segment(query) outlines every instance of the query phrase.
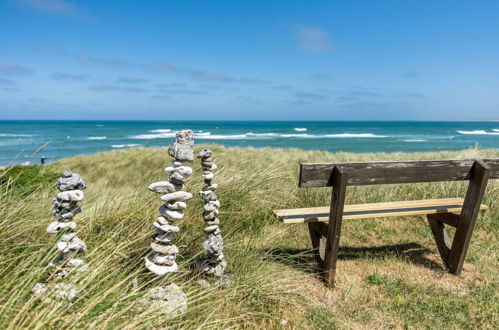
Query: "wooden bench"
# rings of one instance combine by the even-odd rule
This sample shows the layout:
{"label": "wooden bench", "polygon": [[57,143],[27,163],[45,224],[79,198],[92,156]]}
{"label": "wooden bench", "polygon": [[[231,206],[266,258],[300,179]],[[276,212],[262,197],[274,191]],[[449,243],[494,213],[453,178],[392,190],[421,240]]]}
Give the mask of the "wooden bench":
{"label": "wooden bench", "polygon": [[[325,282],[329,286],[334,286],[342,220],[414,215],[426,215],[443,262],[452,274],[460,275],[479,210],[486,210],[487,206],[480,204],[489,178],[499,178],[499,158],[494,159],[472,159],[420,161],[357,162],[341,163],[306,163],[300,164],[299,188],[316,187],[332,187],[331,206],[323,207],[277,210],[273,212],[285,223],[308,223],[312,243],[319,266],[323,270]],[[469,183],[465,198],[452,198],[361,204],[345,205],[346,186],[363,185],[394,184],[447,181],[461,181],[468,179]],[[451,241],[445,229],[445,224],[457,228],[454,237]]]}

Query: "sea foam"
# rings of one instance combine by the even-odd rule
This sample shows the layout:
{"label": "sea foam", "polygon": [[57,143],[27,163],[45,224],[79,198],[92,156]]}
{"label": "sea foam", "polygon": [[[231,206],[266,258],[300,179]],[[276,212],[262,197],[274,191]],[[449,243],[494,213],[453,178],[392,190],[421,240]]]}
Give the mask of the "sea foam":
{"label": "sea foam", "polygon": [[92,137],[87,137],[87,140],[104,140],[108,138],[105,136],[90,136]]}
{"label": "sea foam", "polygon": [[496,131],[495,129],[491,129],[495,132],[488,132],[484,130],[478,130],[466,131],[458,130],[457,132],[464,135],[499,135],[499,131]]}

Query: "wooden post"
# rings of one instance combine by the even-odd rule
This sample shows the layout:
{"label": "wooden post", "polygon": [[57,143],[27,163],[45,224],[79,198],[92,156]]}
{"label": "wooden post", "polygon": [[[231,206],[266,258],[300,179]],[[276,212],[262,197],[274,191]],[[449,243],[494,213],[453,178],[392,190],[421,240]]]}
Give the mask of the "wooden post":
{"label": "wooden post", "polygon": [[453,241],[448,260],[448,264],[451,274],[459,275],[461,272],[477,217],[490,173],[490,167],[481,161],[480,160],[476,160],[470,172],[470,180],[462,210],[458,221],[455,235]]}
{"label": "wooden post", "polygon": [[341,172],[339,168],[335,167],[332,172],[332,187],[333,185],[328,229],[324,265],[324,278],[327,286],[330,287],[334,286],[336,271],[336,266],[338,254],[344,206],[345,202],[346,185],[347,179],[346,174]]}

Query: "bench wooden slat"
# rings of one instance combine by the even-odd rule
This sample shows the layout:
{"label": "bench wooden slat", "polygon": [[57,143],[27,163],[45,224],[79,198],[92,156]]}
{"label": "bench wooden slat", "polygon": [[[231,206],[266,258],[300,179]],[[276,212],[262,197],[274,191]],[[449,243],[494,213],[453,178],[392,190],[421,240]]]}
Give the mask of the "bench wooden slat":
{"label": "bench wooden slat", "polygon": [[[312,187],[321,187],[332,186],[331,177],[332,170],[336,166],[344,173],[348,174],[347,185],[363,185],[407,183],[470,180],[469,174],[476,159],[453,159],[449,160],[402,161],[385,161],[363,162],[335,163],[304,163],[300,164],[300,171],[299,186],[303,188]],[[492,158],[490,159],[481,159],[481,161],[490,167],[490,179],[499,178],[499,158]]]}
{"label": "bench wooden slat", "polygon": [[[423,215],[445,213],[460,212],[464,202],[464,198],[445,198],[443,199],[436,199],[392,202],[345,205],[343,219],[351,219],[372,218],[413,215]],[[283,223],[325,222],[329,222],[329,207],[317,207],[313,208],[290,209],[276,210],[274,212]],[[485,210],[489,208],[482,204],[479,210]]]}

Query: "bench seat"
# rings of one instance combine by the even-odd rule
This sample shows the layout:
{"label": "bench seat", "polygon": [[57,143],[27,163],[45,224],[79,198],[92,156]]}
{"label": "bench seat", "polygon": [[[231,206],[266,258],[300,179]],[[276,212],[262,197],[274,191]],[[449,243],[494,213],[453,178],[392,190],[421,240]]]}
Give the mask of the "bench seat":
{"label": "bench seat", "polygon": [[[461,212],[464,202],[464,198],[445,198],[441,199],[416,200],[362,204],[344,205],[343,219],[351,219],[372,218],[402,216],[415,215],[428,215],[432,214]],[[330,206],[325,207],[305,208],[275,210],[274,212],[283,223],[329,222],[329,218]],[[480,210],[484,210],[488,209],[487,205],[480,204]]]}

